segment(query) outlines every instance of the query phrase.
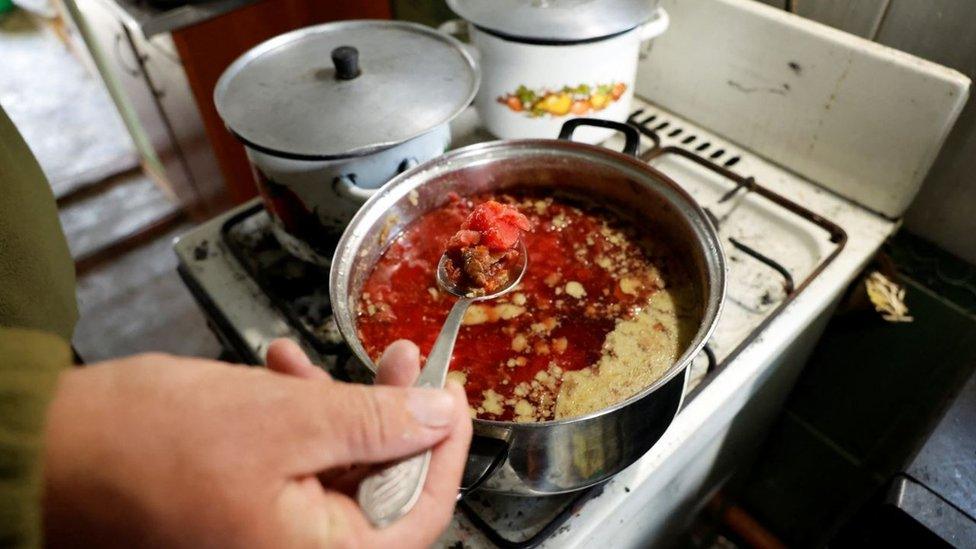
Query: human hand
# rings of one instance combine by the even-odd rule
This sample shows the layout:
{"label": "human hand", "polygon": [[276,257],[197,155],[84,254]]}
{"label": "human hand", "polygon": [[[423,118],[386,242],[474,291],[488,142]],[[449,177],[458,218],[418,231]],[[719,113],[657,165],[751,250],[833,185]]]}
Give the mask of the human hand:
{"label": "human hand", "polygon": [[[45,526],[48,543],[55,545],[184,546],[424,546],[433,542],[450,519],[472,430],[462,389],[456,386],[446,390],[363,386],[335,382],[310,362],[293,343],[276,342],[269,350],[269,368],[286,374],[255,368],[233,367],[213,361],[143,354],[64,373],[48,415],[45,470]],[[410,455],[434,446],[433,463],[422,497],[412,512],[383,530],[372,528],[348,494],[364,471],[352,465],[380,463]],[[377,382],[404,386],[416,377],[419,363],[414,345],[398,342],[383,358]]]}

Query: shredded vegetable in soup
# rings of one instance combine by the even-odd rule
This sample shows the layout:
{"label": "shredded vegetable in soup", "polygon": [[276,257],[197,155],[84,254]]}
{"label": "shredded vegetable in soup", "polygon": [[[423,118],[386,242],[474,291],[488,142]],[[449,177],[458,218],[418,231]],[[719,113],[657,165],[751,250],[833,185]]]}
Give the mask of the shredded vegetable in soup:
{"label": "shredded vegetable in soup", "polygon": [[457,236],[474,212],[494,202],[492,221],[504,220],[505,243],[520,232],[528,254],[528,269],[518,285],[500,298],[473,304],[463,319],[448,376],[465,386],[473,418],[527,422],[567,418],[597,411],[632,396],[659,379],[680,356],[697,329],[701,313],[697,289],[663,240],[614,212],[568,197],[514,193],[450,198],[446,204],[421,216],[404,230],[384,252],[365,282],[357,313],[358,334],[368,354],[376,361],[387,345],[400,338],[414,341],[427,356],[455,298],[437,287],[436,270],[440,256],[451,246],[458,250]]}

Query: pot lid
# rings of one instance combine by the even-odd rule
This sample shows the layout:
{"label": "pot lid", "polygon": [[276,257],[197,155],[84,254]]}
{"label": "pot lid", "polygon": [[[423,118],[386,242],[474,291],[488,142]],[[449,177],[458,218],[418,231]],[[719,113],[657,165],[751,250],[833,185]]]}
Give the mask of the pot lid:
{"label": "pot lid", "polygon": [[460,16],[478,26],[506,36],[525,39],[564,42],[575,42],[601,38],[631,29],[651,19],[655,12],[657,0],[447,0],[449,7]]}
{"label": "pot lid", "polygon": [[371,153],[417,137],[456,117],[472,100],[481,80],[475,63],[456,40],[419,24],[377,20],[336,22],[304,28],[272,38],[247,51],[224,71],[215,88],[215,105],[224,122],[235,135],[253,148],[281,156],[306,159],[332,159]]}

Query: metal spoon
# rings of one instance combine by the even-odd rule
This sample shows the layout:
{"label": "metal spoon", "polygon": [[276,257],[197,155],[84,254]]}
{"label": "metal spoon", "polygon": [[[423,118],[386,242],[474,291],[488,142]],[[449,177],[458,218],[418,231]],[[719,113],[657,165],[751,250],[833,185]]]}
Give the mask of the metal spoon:
{"label": "metal spoon", "polygon": [[[375,526],[384,527],[409,512],[418,500],[425,483],[431,457],[431,450],[422,453],[395,463],[365,478],[358,487],[357,500],[364,513]],[[491,294],[478,295],[464,288],[454,286],[447,277],[445,266],[448,258],[443,254],[439,260],[436,279],[440,287],[459,298],[448,315],[414,387],[442,388],[445,383],[457,335],[466,310],[473,302],[494,299],[507,293],[520,282],[527,268],[527,254],[524,243],[520,238],[518,243],[519,249],[518,263],[509,272],[518,272],[517,276],[511,278],[506,286]]]}

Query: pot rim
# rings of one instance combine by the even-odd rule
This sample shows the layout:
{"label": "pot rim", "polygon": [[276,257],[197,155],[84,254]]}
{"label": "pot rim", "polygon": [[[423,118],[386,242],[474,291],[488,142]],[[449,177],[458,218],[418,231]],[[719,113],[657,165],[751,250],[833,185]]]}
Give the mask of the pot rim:
{"label": "pot rim", "polygon": [[462,18],[482,28],[490,29],[492,33],[506,36],[519,41],[543,41],[551,43],[575,43],[596,40],[623,32],[642,25],[660,14],[659,0],[614,0],[610,2],[585,2],[567,6],[548,5],[544,2],[527,2],[523,0],[500,2],[496,5],[478,1],[446,0],[450,10]]}
{"label": "pot rim", "polygon": [[[350,222],[338,242],[330,271],[330,296],[338,330],[356,358],[375,373],[375,364],[365,351],[355,329],[355,319],[345,296],[338,296],[337,282],[349,262],[356,261],[359,249],[351,250],[352,240],[361,237],[355,230],[371,212],[373,205],[395,192],[398,199],[437,176],[456,170],[459,166],[451,166],[453,161],[472,156],[479,159],[463,165],[466,167],[492,161],[490,153],[497,150],[553,148],[576,152],[591,158],[602,158],[618,165],[620,170],[628,169],[644,174],[667,186],[681,198],[696,217],[705,238],[698,238],[705,260],[708,278],[714,283],[704,298],[701,325],[693,340],[670,368],[659,378],[636,394],[599,410],[580,416],[536,422],[519,422],[472,418],[477,429],[489,432],[505,432],[514,429],[540,429],[580,422],[610,414],[652,394],[686,369],[707,343],[715,329],[724,306],[727,287],[727,267],[725,254],[713,222],[694,198],[671,178],[637,158],[600,146],[559,139],[520,139],[488,141],[456,149],[395,176],[363,205]],[[415,178],[417,182],[413,185],[404,185]]]}
{"label": "pot rim", "polygon": [[587,38],[579,39],[555,39],[526,37],[509,34],[484,26],[468,21],[473,27],[486,34],[507,42],[529,45],[556,46],[575,46],[586,45],[610,40],[639,29],[644,23],[635,24],[633,27],[628,28],[609,34]]}
{"label": "pot rim", "polygon": [[378,145],[369,149],[361,149],[347,153],[332,155],[308,155],[297,153],[292,153],[262,146],[247,139],[242,136],[228,126],[227,130],[246,147],[267,155],[290,160],[323,162],[321,161],[341,161],[369,157],[407,144],[449,125],[453,118],[437,125],[424,132],[399,142],[383,145]]}

